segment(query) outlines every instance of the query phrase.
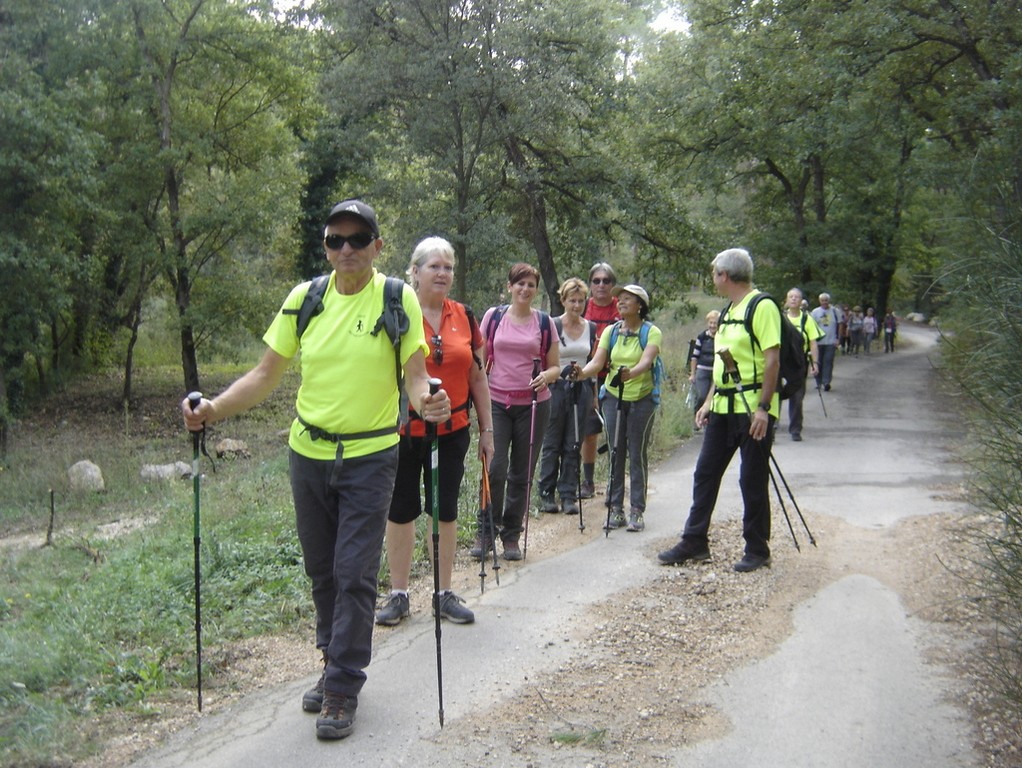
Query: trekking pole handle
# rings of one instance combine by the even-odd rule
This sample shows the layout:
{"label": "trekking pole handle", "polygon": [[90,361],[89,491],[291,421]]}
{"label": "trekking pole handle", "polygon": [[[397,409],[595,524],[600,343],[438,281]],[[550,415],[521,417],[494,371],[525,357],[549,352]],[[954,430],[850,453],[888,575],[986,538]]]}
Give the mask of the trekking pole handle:
{"label": "trekking pole handle", "polygon": [[737,365],[729,349],[725,347],[716,352],[723,362],[726,374],[737,384],[741,384],[741,376]]}
{"label": "trekking pole handle", "polygon": [[428,379],[429,394],[432,395],[437,393],[442,385],[442,381],[438,378],[432,377]]}
{"label": "trekking pole handle", "polygon": [[[533,362],[532,377],[534,381],[540,374],[542,370],[541,365],[541,361],[539,357],[534,357],[532,361]],[[533,399],[536,399],[536,392],[533,388]]]}
{"label": "trekking pole handle", "polygon": [[187,398],[189,403],[189,407],[194,411],[200,404],[203,397],[202,393],[198,391],[193,391],[188,394]]}

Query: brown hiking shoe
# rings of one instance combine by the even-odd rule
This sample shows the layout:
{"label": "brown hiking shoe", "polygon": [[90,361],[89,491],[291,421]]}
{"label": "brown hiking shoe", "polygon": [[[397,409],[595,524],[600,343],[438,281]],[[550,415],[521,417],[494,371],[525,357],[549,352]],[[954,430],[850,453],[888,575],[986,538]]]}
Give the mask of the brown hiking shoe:
{"label": "brown hiking shoe", "polygon": [[316,721],[316,736],[321,739],[342,739],[352,734],[357,706],[357,697],[338,694],[331,692],[324,692],[322,708],[320,715]]}

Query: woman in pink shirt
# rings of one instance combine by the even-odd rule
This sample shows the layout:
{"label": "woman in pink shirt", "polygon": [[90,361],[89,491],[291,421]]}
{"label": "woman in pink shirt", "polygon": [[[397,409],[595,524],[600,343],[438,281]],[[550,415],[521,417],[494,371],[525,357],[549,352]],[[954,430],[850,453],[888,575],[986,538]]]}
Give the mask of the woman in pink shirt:
{"label": "woman in pink shirt", "polygon": [[[539,287],[539,272],[529,264],[517,263],[510,268],[508,279],[509,305],[487,309],[480,324],[484,339],[485,367],[488,372],[494,435],[494,454],[490,467],[491,506],[493,513],[493,529],[502,542],[504,559],[519,561],[522,557],[519,541],[530,502],[528,496],[529,480],[534,471],[540,451],[540,444],[548,422],[551,396],[549,385],[557,380],[560,374],[557,331],[548,314],[531,307]],[[482,558],[492,546],[490,520],[482,513],[478,521],[478,533],[471,554]],[[537,374],[535,360],[539,360]]]}

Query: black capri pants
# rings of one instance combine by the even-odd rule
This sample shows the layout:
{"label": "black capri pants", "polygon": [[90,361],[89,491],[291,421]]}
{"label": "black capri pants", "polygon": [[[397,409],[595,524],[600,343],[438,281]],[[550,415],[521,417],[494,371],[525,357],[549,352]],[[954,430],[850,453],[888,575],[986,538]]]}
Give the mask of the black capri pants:
{"label": "black capri pants", "polygon": [[[399,459],[395,485],[387,520],[397,524],[411,523],[423,513],[422,490],[431,481],[430,462],[430,441],[423,437],[402,437],[399,446]],[[438,437],[438,449],[439,520],[451,523],[457,519],[459,494],[465,468],[465,459],[471,440],[469,427]]]}

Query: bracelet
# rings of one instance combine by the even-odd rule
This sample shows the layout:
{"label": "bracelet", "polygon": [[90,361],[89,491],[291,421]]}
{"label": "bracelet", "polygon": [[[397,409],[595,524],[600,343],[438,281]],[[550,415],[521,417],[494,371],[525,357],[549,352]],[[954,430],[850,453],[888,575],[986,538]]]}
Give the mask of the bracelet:
{"label": "bracelet", "polygon": [[493,428],[480,428],[480,433],[493,433]]}

